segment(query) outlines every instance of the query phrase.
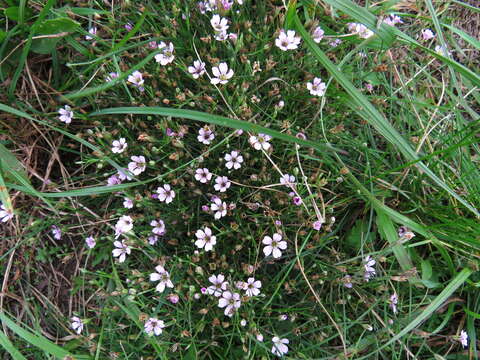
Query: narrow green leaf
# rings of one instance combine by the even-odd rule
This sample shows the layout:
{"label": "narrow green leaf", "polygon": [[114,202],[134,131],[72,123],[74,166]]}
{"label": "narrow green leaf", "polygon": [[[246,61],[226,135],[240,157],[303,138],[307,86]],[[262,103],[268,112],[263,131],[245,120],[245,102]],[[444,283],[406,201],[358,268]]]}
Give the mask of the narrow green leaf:
{"label": "narrow green leaf", "polygon": [[324,154],[325,151],[334,152],[341,152],[341,150],[336,149],[326,144],[321,144],[312,141],[300,139],[293,136],[263,127],[249,122],[201,112],[192,110],[179,109],[159,107],[119,107],[105,109],[91,113],[90,116],[94,116],[118,114],[132,114],[145,115],[168,116],[176,118],[183,118],[208,123],[235,129],[239,129],[256,133],[263,133],[278,139],[297,144],[314,148]]}
{"label": "narrow green leaf", "polygon": [[14,360],[27,360],[14,346],[10,341],[6,335],[1,331],[0,332],[0,345],[11,355]]}
{"label": "narrow green leaf", "polygon": [[446,24],[442,24],[442,25],[458,35],[467,42],[471,44],[473,46],[478,49],[480,49],[480,41],[469,35],[463,31],[453,26]]}

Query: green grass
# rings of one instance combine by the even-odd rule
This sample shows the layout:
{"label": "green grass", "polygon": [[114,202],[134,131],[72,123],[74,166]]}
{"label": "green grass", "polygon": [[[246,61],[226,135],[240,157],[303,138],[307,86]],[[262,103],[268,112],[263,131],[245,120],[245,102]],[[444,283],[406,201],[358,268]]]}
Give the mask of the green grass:
{"label": "green grass", "polygon": [[[480,73],[474,63],[462,63],[461,53],[480,50],[476,35],[452,25],[453,5],[476,12],[463,2],[418,2],[410,8],[396,7],[397,1],[360,5],[349,0],[289,1],[235,3],[231,11],[219,11],[239,38],[222,42],[214,39],[209,13],[201,15],[195,1],[166,1],[84,2],[32,2],[7,0],[0,35],[0,82],[0,202],[16,216],[1,225],[0,269],[4,275],[0,300],[0,355],[15,359],[241,359],[272,359],[273,336],[289,339],[287,359],[478,359],[480,215],[480,153],[478,145]],[[215,296],[201,293],[211,275],[223,273],[232,291],[242,294],[242,304],[232,317],[226,317]],[[206,74],[195,80],[187,69],[200,57],[208,72],[221,61],[235,71],[228,84],[213,86]],[[123,264],[113,257],[116,222],[126,214],[134,219],[133,231],[120,236],[132,249]],[[145,172],[110,187],[106,180],[128,166],[132,155],[146,157]],[[262,238],[281,232],[288,245],[279,259],[264,256]],[[299,49],[283,52],[274,43],[280,29],[294,29],[302,40]],[[160,263],[169,271],[174,287],[159,293],[148,277]],[[161,50],[148,47],[151,41],[173,42],[175,61],[164,67],[154,61]],[[216,237],[214,249],[209,253],[195,247],[196,231],[207,225]],[[234,206],[220,220],[204,210],[214,194]],[[248,298],[234,284],[252,277],[262,282],[261,295]],[[367,40],[347,33],[347,22],[363,23],[376,34]],[[151,197],[159,186],[169,183],[177,193],[169,205]],[[249,143],[249,137],[260,133],[272,136],[271,149],[258,152]],[[303,202],[294,206],[287,187],[278,183],[282,173],[296,176],[295,193]],[[240,169],[227,170],[223,157],[233,150],[239,150],[245,159]],[[150,316],[165,321],[160,336],[148,336],[143,329]],[[327,86],[324,97],[311,96],[305,84],[318,76]],[[151,220],[163,219],[167,232],[152,246]],[[199,129],[208,124],[216,136],[209,146],[196,140]],[[213,190],[215,176],[228,176],[233,184],[224,194]],[[72,124],[59,122],[57,110],[68,104],[74,112]],[[215,175],[207,185],[194,179],[197,168],[207,168]],[[126,80],[136,71],[142,72],[145,81],[142,93]],[[364,281],[364,258],[375,258],[376,275]],[[389,14],[399,14],[405,23],[392,27],[378,21]],[[112,141],[124,137],[129,145],[123,153],[112,153]],[[324,28],[326,37],[317,45],[310,35],[317,24]],[[423,28],[433,29],[437,38],[426,42],[417,37]],[[73,315],[82,319],[85,327],[79,335],[70,326]],[[398,237],[402,225],[416,235],[410,239]],[[458,337],[464,329],[470,338],[464,349]],[[84,39],[92,25],[99,29],[93,40]],[[91,250],[84,244],[87,237],[94,236],[97,245]],[[62,239],[55,239],[51,231],[53,224],[62,230]],[[440,55],[434,49],[440,43],[452,52]],[[397,313],[392,312],[391,295],[398,295]],[[126,196],[135,202],[131,210],[122,206]],[[339,35],[343,42],[335,48],[328,44]],[[112,82],[104,81],[111,71],[120,73]],[[324,222],[318,232],[312,224],[321,218]],[[351,275],[352,288],[345,287],[346,275]],[[183,132],[184,136],[168,136],[166,131]]]}

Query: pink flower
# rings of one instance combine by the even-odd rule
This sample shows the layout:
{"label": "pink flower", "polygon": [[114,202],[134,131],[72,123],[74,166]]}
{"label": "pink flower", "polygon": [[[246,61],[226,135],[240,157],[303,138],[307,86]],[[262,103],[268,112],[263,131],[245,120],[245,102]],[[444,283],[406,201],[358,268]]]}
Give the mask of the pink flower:
{"label": "pink flower", "polygon": [[263,250],[263,251],[266,257],[272,254],[274,258],[279,258],[282,254],[281,250],[285,250],[287,247],[287,242],[282,240],[282,236],[280,234],[276,233],[274,234],[273,235],[273,239],[269,236],[265,236],[262,242],[265,246]]}

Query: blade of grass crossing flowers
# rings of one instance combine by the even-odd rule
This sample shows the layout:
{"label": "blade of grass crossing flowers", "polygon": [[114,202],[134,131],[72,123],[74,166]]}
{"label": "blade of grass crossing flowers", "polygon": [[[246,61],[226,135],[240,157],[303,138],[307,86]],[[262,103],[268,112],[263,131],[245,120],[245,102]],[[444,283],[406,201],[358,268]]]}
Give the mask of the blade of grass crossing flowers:
{"label": "blade of grass crossing flowers", "polygon": [[206,113],[192,110],[178,109],[159,107],[119,107],[117,108],[109,108],[91,113],[90,116],[121,114],[154,115],[161,116],[168,116],[176,118],[183,118],[208,123],[235,129],[239,129],[256,133],[263,133],[278,139],[305,146],[311,147],[321,152],[325,155],[325,151],[344,153],[340,150],[334,148],[326,144],[321,144],[312,141],[300,139],[293,136],[263,127],[249,122]]}
{"label": "blade of grass crossing flowers", "polygon": [[12,359],[17,360],[27,360],[15,347],[4,333],[0,331],[0,344],[4,349],[6,351],[11,355]]}
{"label": "blade of grass crossing flowers", "polygon": [[418,326],[424,321],[431,317],[436,310],[445,303],[445,302],[468,278],[473,272],[468,268],[464,268],[461,272],[457,274],[437,297],[414,319],[397,334],[384,344],[372,352],[358,359],[369,359],[374,354],[380,351],[400,339]]}
{"label": "blade of grass crossing flowers", "polygon": [[45,352],[58,358],[63,359],[68,356],[72,357],[76,359],[88,359],[88,356],[82,355],[74,355],[65,350],[44,337],[43,336],[39,336],[29,331],[18,325],[7,316],[3,311],[0,315],[1,321],[13,332],[20,337],[32,345],[40,349]]}
{"label": "blade of grass crossing flowers", "polygon": [[[405,139],[400,134],[351,82],[345,77],[335,64],[333,64],[314,42],[296,15],[295,20],[296,27],[309,49],[311,50],[318,60],[351,97],[352,102],[351,107],[402,153],[407,160],[417,160],[419,156]],[[415,166],[452,197],[456,199],[477,216],[480,217],[480,212],[473,206],[460,196],[434,173],[422,162],[418,162]]]}

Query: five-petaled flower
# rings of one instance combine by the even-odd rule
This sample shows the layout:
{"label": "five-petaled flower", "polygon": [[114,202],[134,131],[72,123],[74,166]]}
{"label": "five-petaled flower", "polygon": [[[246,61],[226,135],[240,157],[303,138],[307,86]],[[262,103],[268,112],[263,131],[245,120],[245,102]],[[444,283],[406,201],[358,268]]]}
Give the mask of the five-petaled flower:
{"label": "five-petaled flower", "polygon": [[220,15],[213,15],[210,21],[211,24],[215,32],[222,33],[226,32],[226,31],[229,27],[228,23],[228,19],[224,18],[221,18]]}
{"label": "five-petaled flower", "polygon": [[194,79],[197,79],[205,73],[205,63],[201,62],[203,61],[196,60],[195,62],[194,60],[193,66],[189,66],[188,68],[188,72],[191,74]]}
{"label": "five-petaled flower", "polygon": [[301,39],[300,37],[296,36],[296,34],[294,30],[289,30],[285,32],[285,30],[281,30],[278,37],[275,41],[275,45],[278,47],[283,51],[292,50],[297,49],[300,43]]}
{"label": "five-petaled flower", "polygon": [[217,197],[216,197],[212,199],[212,202],[210,208],[214,213],[214,218],[218,220],[219,219],[227,215],[227,204]]}
{"label": "five-petaled flower", "polygon": [[216,236],[212,235],[212,232],[210,228],[206,227],[202,230],[202,229],[197,230],[195,234],[197,238],[196,242],[195,240],[195,245],[199,248],[204,248],[205,251],[211,251],[216,243]]}
{"label": "five-petaled flower", "polygon": [[124,215],[120,217],[115,226],[115,237],[117,238],[121,235],[128,232],[133,229],[133,220],[130,216],[126,215]]}
{"label": "five-petaled flower", "polygon": [[235,310],[239,308],[241,304],[240,295],[237,293],[233,293],[229,291],[223,291],[222,296],[219,300],[218,306],[221,308],[225,308],[224,313],[227,316],[232,317]]}
{"label": "five-petaled flower", "polygon": [[73,113],[70,106],[66,105],[65,104],[64,108],[60,108],[58,111],[59,115],[60,113],[59,120],[61,121],[67,123],[65,124],[70,124],[72,120],[74,114]]}
{"label": "five-petaled flower", "polygon": [[85,239],[85,240],[87,247],[91,249],[94,248],[96,244],[96,240],[91,236],[90,236]]}
{"label": "five-petaled flower", "polygon": [[214,190],[221,192],[225,192],[231,185],[231,183],[229,180],[226,176],[217,176],[215,180]]}
{"label": "five-petaled flower", "polygon": [[153,335],[157,336],[161,334],[165,325],[163,320],[159,320],[156,318],[149,318],[146,322],[144,326],[145,331],[148,335],[153,336]]}
{"label": "five-petaled flower", "polygon": [[326,84],[319,78],[315,77],[312,82],[307,82],[306,86],[310,93],[312,95],[321,97],[325,94],[326,86]]}
{"label": "five-petaled flower", "polygon": [[288,348],[287,344],[289,344],[289,340],[285,338],[281,339],[276,336],[272,338],[273,348],[272,346],[271,352],[275,355],[280,357],[282,356],[288,352]]}
{"label": "five-petaled flower", "polygon": [[211,180],[212,176],[212,173],[206,168],[200,168],[196,170],[195,175],[195,179],[200,182],[202,183],[206,183]]}
{"label": "five-petaled flower", "polygon": [[158,195],[158,200],[167,204],[171,203],[175,197],[175,192],[170,188],[172,187],[168,184],[164,184],[164,185],[157,188],[156,192]]}
{"label": "five-petaled flower", "polygon": [[226,162],[225,165],[228,169],[239,169],[244,160],[242,155],[240,155],[239,151],[232,151],[231,153],[227,153],[224,158]]}
{"label": "five-petaled flower", "polygon": [[220,297],[222,293],[223,292],[227,290],[228,282],[225,281],[225,278],[223,274],[218,274],[220,275],[213,275],[209,277],[209,281],[214,285],[210,285],[207,289],[208,294],[213,295],[216,297]]}
{"label": "five-petaled flower", "polygon": [[80,334],[83,330],[84,324],[82,320],[79,317],[75,316],[71,318],[71,328],[78,334]]}
{"label": "five-petaled flower", "polygon": [[256,296],[260,294],[260,289],[262,285],[260,280],[256,280],[252,277],[249,277],[247,281],[242,284],[243,285],[243,289],[248,297]]}
{"label": "five-petaled flower", "polygon": [[124,240],[120,241],[116,240],[118,241],[114,241],[114,246],[116,247],[112,252],[113,257],[118,257],[119,262],[122,263],[126,260],[126,256],[130,254],[131,252],[131,248],[126,244]]}
{"label": "five-petaled flower", "polygon": [[173,62],[174,58],[175,58],[173,54],[174,50],[174,46],[170,41],[167,45],[166,43],[162,41],[158,46],[158,47],[161,51],[162,52],[154,56],[157,63],[159,63],[163,66],[164,66],[172,62]]}
{"label": "five-petaled flower", "polygon": [[211,83],[214,84],[224,84],[228,83],[228,80],[232,78],[234,74],[233,70],[228,68],[228,65],[223,62],[218,65],[218,67],[212,67],[212,72],[214,77],[211,78]]}
{"label": "five-petaled flower", "polygon": [[139,176],[138,175],[145,171],[146,167],[146,161],[144,156],[131,156],[131,160],[132,160],[128,165],[128,170],[135,175]]}
{"label": "five-petaled flower", "polygon": [[315,28],[312,34],[312,36],[313,40],[317,43],[321,43],[320,42],[323,38],[324,34],[324,30],[319,26]]}
{"label": "five-petaled flower", "polygon": [[269,236],[265,236],[262,241],[263,244],[266,245],[263,249],[265,256],[267,256],[271,255],[271,253],[274,258],[279,258],[282,254],[281,250],[285,250],[287,247],[287,242],[283,240],[282,239],[282,235],[277,233],[273,234],[273,239]]}
{"label": "five-petaled flower", "polygon": [[152,220],[150,223],[150,224],[153,228],[152,229],[152,233],[160,236],[165,234],[165,225],[163,220]]}
{"label": "five-petaled flower", "polygon": [[145,90],[144,89],[143,87],[144,81],[142,73],[138,71],[134,71],[131,75],[128,76],[127,81],[132,84],[136,87],[141,91]]}
{"label": "five-petaled flower", "polygon": [[156,291],[163,293],[166,287],[170,288],[174,287],[169,274],[164,268],[163,266],[159,265],[155,267],[155,272],[150,274],[150,281],[154,282],[159,281],[159,282],[156,287]]}
{"label": "five-petaled flower", "polygon": [[128,145],[125,138],[121,138],[118,140],[114,140],[112,143],[112,152],[115,153],[121,153],[126,149]]}
{"label": "five-petaled flower", "polygon": [[197,137],[198,141],[208,146],[215,137],[215,135],[211,129],[207,126],[205,126],[200,129]]}
{"label": "five-petaled flower", "polygon": [[249,141],[252,146],[257,150],[261,150],[262,149],[266,151],[267,150],[272,146],[269,142],[272,138],[271,136],[265,134],[259,133],[259,134],[255,136],[255,135],[250,136]]}

